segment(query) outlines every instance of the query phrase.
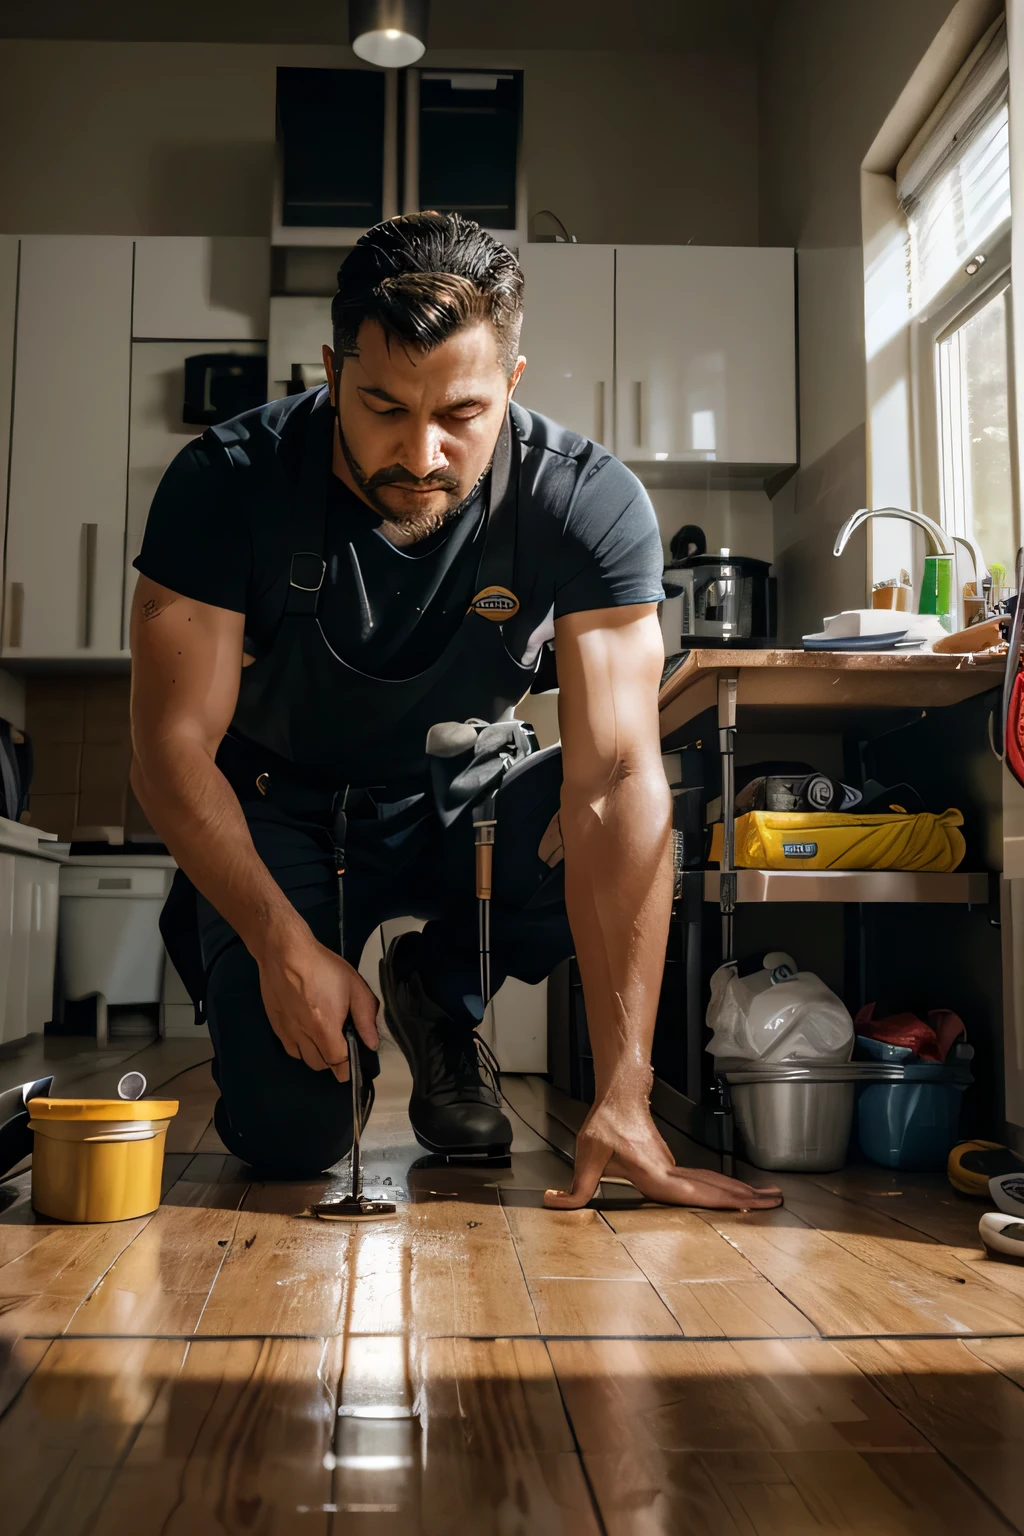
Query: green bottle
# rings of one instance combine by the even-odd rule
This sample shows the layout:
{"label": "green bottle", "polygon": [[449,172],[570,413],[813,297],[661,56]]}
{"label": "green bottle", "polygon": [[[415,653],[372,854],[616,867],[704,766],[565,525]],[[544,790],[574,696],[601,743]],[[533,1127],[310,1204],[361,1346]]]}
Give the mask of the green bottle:
{"label": "green bottle", "polygon": [[918,613],[937,615],[944,629],[951,633],[953,625],[953,578],[954,556],[950,554],[932,554],[925,557]]}

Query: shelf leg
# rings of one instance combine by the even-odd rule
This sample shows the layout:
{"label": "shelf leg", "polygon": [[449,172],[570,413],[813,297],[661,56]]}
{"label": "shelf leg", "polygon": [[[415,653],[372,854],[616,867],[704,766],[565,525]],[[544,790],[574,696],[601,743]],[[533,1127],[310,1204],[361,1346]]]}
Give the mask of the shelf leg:
{"label": "shelf leg", "polygon": [[705,1065],[708,1059],[704,1050],[705,1023],[702,1006],[702,938],[703,898],[703,872],[683,872],[684,941],[686,1029],[686,1095],[697,1104],[705,1098]]}
{"label": "shelf leg", "polygon": [[736,902],[735,829],[734,803],[735,799],[735,768],[734,755],[736,726],[737,674],[720,677],[718,683],[718,719],[721,768],[723,829],[723,850],[720,875],[720,907],[722,930],[722,963],[733,960],[734,944],[734,917]]}

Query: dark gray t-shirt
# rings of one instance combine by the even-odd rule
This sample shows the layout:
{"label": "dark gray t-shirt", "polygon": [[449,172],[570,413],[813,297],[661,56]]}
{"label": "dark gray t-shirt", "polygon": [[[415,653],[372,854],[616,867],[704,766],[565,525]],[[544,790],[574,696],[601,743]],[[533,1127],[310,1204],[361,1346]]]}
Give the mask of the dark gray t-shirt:
{"label": "dark gray t-shirt", "polygon": [[[286,604],[294,532],[286,484],[294,474],[304,426],[315,392],[265,406],[188,444],[169,465],[154,497],[136,569],[184,597],[245,614],[247,647],[257,657],[269,649]],[[452,638],[472,600],[485,529],[486,497],[481,490],[440,532],[414,546],[397,549],[379,532],[380,518],[336,478],[331,485],[326,532],[326,574],[318,611],[326,640],[345,662],[372,676],[395,678],[415,675],[431,665]],[[563,493],[522,498],[517,532],[514,589],[535,621],[519,631],[522,662],[553,634],[553,620],[573,612],[660,601],[663,552],[654,511],[641,482],[609,453],[597,451],[570,504]],[[558,445],[580,452],[591,445],[517,408],[519,425],[539,427],[545,443],[540,459],[555,457],[554,470],[571,461]],[[265,483],[283,469],[282,494],[268,497]]]}

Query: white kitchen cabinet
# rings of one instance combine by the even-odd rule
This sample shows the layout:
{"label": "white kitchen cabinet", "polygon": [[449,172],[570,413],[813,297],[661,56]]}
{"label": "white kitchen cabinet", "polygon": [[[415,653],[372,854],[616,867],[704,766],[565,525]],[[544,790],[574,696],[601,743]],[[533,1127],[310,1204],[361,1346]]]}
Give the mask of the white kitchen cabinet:
{"label": "white kitchen cabinet", "polygon": [[531,985],[509,976],[494,996],[488,1018],[481,1027],[501,1065],[502,1071],[513,1073],[546,1073],[548,1069],[547,1050],[547,980]]}
{"label": "white kitchen cabinet", "polygon": [[27,236],[21,240],[17,338],[7,526],[3,654],[4,658],[98,659],[120,655],[128,446],[133,242],[130,238],[90,236]]}
{"label": "white kitchen cabinet", "polygon": [[265,340],[268,334],[270,282],[270,239],[253,237],[151,236],[136,239],[132,333],[135,338],[205,340]]}
{"label": "white kitchen cabinet", "polygon": [[[201,434],[202,428],[181,420],[185,359],[198,351],[195,343],[178,341],[133,343],[126,536],[125,541],[125,588],[123,646],[127,652],[131,603],[138,574],[132,564],[140,551],[150,505],[165,468],[183,447]],[[252,342],[202,342],[202,353],[263,354],[264,345]]]}
{"label": "white kitchen cabinet", "polygon": [[683,246],[618,246],[616,254],[617,453],[628,463],[689,461],[736,465],[780,466],[796,463],[795,292],[793,250],[783,248]]}
{"label": "white kitchen cabinet", "polygon": [[273,296],[271,301],[268,352],[268,385],[271,398],[283,398],[291,380],[293,364],[314,368],[322,367],[322,347],[333,343],[330,297]]}
{"label": "white kitchen cabinet", "polygon": [[611,445],[615,347],[614,323],[615,247],[602,245],[540,243],[523,246],[519,257],[525,276],[524,316],[521,349],[528,363],[516,397],[520,403],[596,441]]}
{"label": "white kitchen cabinet", "polygon": [[6,967],[0,963],[0,984],[3,1004],[0,1038],[4,1043],[41,1031],[51,1018],[57,941],[59,862],[8,852],[0,852],[0,960],[6,958]]}

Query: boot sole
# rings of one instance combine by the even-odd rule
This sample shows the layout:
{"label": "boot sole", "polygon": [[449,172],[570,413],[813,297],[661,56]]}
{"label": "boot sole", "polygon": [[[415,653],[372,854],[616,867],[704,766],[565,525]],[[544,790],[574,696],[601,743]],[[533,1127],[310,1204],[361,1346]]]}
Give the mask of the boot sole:
{"label": "boot sole", "polygon": [[1011,1254],[997,1249],[982,1239],[982,1244],[989,1259],[1017,1265],[1024,1265],[1024,1255]]}
{"label": "boot sole", "polygon": [[[436,1156],[456,1158],[465,1161],[486,1162],[509,1157],[512,1143],[500,1143],[483,1146],[478,1144],[467,1146],[447,1146],[434,1143],[423,1136],[414,1123],[410,1111],[410,1120],[416,1141],[426,1150]],[[403,1032],[394,1022],[394,1007],[386,963],[383,958],[379,965],[379,977],[383,999],[384,1018],[391,1036],[408,1061],[409,1055],[403,1044]]]}
{"label": "boot sole", "polygon": [[470,1147],[444,1146],[430,1142],[413,1126],[414,1136],[419,1145],[433,1155],[466,1162],[490,1162],[510,1159],[510,1144],[500,1143],[484,1147],[476,1145]]}

